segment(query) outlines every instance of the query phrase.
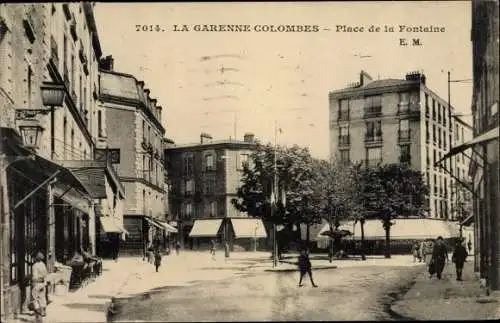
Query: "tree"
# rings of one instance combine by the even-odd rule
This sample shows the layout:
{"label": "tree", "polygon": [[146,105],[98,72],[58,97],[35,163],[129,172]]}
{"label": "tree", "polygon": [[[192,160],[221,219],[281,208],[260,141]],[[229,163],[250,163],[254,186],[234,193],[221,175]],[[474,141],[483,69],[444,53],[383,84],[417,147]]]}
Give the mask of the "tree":
{"label": "tree", "polygon": [[[317,223],[321,221],[317,208],[318,202],[314,195],[314,181],[313,160],[307,148],[303,148],[296,145],[289,147],[274,147],[269,144],[265,145],[257,144],[256,149],[249,155],[249,163],[244,166],[241,185],[238,189],[236,198],[231,201],[234,207],[241,212],[246,212],[253,217],[257,217],[274,224],[281,224],[290,229],[293,225]],[[276,173],[277,183],[273,182],[275,175],[274,158],[276,152]],[[277,188],[277,197],[272,194],[275,183]]]}
{"label": "tree", "polygon": [[423,180],[422,174],[418,171],[413,170],[404,164],[389,164],[380,166],[373,168],[366,168],[362,174],[363,192],[366,202],[367,212],[373,215],[373,217],[381,220],[386,234],[385,245],[385,257],[390,259],[390,230],[393,224],[395,218],[402,217],[423,216],[425,204],[425,195],[428,194],[428,189]]}

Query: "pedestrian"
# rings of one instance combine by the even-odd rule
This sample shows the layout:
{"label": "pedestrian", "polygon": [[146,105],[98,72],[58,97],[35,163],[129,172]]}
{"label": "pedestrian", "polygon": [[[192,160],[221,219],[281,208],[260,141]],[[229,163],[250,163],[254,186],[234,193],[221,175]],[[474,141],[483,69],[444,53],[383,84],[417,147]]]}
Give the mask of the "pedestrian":
{"label": "pedestrian", "polygon": [[298,259],[298,265],[300,273],[299,286],[300,287],[302,287],[302,280],[306,273],[309,275],[311,282],[313,287],[319,287],[314,283],[312,273],[312,268],[307,249],[302,249]]}
{"label": "pedestrian", "polygon": [[32,267],[32,290],[31,294],[32,298],[32,308],[35,313],[35,322],[41,322],[43,321],[42,317],[46,316],[47,299],[46,296],[46,280],[48,273],[46,266],[44,262],[44,256],[41,252],[37,252],[35,259],[35,262]]}
{"label": "pedestrian", "polygon": [[413,262],[415,263],[417,259],[421,262],[420,253],[420,243],[419,245],[418,241],[414,241],[416,242],[413,244],[412,250],[413,258]]}
{"label": "pedestrian", "polygon": [[468,255],[467,251],[465,247],[462,243],[462,241],[457,241],[454,251],[452,255],[452,262],[454,262],[455,263],[456,271],[457,278],[455,279],[458,281],[462,281],[462,272],[464,264]]}
{"label": "pedestrian", "polygon": [[154,262],[154,250],[152,244],[148,247],[147,251],[147,255],[148,263],[153,264]]}
{"label": "pedestrian", "polygon": [[226,261],[230,256],[230,250],[228,242],[226,241],[224,244],[225,256]]}
{"label": "pedestrian", "polygon": [[467,244],[468,249],[469,253],[470,254],[472,250],[472,243],[470,237],[469,240]]}
{"label": "pedestrian", "polygon": [[162,257],[161,253],[160,248],[156,248],[154,252],[154,263],[156,271],[157,273],[158,271],[158,270],[161,265]]}
{"label": "pedestrian", "polygon": [[176,250],[176,254],[179,255],[180,249],[181,245],[180,247],[180,242],[178,241],[177,240],[175,248]]}
{"label": "pedestrian", "polygon": [[442,237],[440,235],[436,240],[433,250],[432,254],[431,263],[436,274],[438,279],[442,279],[442,273],[444,269],[445,263],[448,259],[448,252],[444,241]]}
{"label": "pedestrian", "polygon": [[213,260],[215,260],[216,243],[214,239],[211,240],[210,249],[210,255],[211,255]]}
{"label": "pedestrian", "polygon": [[434,247],[434,242],[430,239],[424,242],[423,252],[422,250],[424,260],[427,265],[431,265],[430,264],[432,258],[432,254]]}

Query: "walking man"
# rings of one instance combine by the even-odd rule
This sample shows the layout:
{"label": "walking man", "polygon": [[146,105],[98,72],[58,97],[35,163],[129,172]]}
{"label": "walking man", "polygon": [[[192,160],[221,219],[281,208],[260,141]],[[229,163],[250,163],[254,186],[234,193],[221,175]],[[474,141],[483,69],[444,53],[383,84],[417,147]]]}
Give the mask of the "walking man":
{"label": "walking man", "polygon": [[462,272],[464,264],[468,255],[467,251],[465,247],[462,243],[461,241],[457,241],[452,257],[452,262],[454,262],[456,267],[456,273],[457,277],[456,280],[458,281],[462,281]]}
{"label": "walking man", "polygon": [[212,257],[213,260],[215,260],[216,243],[214,239],[212,239],[211,242],[210,249],[210,253]]}
{"label": "walking man", "polygon": [[309,275],[311,282],[313,287],[319,287],[314,283],[312,273],[312,268],[308,253],[306,249],[302,249],[300,255],[299,254],[298,264],[300,273],[299,286],[300,287],[302,287],[302,280],[306,273]]}
{"label": "walking man", "polygon": [[35,313],[35,322],[43,322],[42,317],[46,316],[47,299],[46,298],[46,285],[45,281],[48,274],[46,266],[44,262],[44,256],[41,252],[37,252],[35,259],[36,261],[32,267],[32,298],[33,306]]}
{"label": "walking man", "polygon": [[443,239],[440,235],[436,240],[436,242],[434,246],[432,255],[431,264],[433,265],[438,279],[442,279],[442,273],[444,269],[445,263],[448,259],[448,252],[445,244]]}
{"label": "walking man", "polygon": [[180,249],[180,242],[178,241],[177,240],[175,248],[176,250],[176,254],[179,255]]}
{"label": "walking man", "polygon": [[158,272],[158,270],[161,265],[162,256],[160,250],[160,248],[156,248],[154,252],[154,261],[156,272]]}

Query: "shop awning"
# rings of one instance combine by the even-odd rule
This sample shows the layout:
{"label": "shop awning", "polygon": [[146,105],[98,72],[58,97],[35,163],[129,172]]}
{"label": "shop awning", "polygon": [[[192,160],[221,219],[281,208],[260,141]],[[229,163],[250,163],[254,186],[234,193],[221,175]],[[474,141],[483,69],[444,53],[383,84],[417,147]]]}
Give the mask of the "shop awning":
{"label": "shop awning", "polygon": [[116,224],[113,217],[109,216],[99,217],[102,227],[103,231],[107,233],[122,233],[123,231],[121,227],[120,229],[120,226]]}
{"label": "shop awning", "polygon": [[267,234],[263,223],[261,219],[243,218],[241,219],[231,218],[231,222],[233,227],[236,238],[266,238]]}
{"label": "shop awning", "polygon": [[[411,240],[434,239],[441,235],[444,238],[451,238],[459,236],[459,227],[456,222],[433,219],[421,218],[412,218],[408,219],[393,219],[394,224],[391,228],[390,233],[391,240]],[[366,220],[364,227],[364,234],[365,240],[385,240],[385,231],[383,227],[382,221],[374,219],[375,220]],[[355,233],[349,238],[359,240],[361,239],[361,227],[360,223],[354,223],[352,220],[338,227],[341,229],[345,229]]]}
{"label": "shop awning", "polygon": [[444,155],[440,160],[435,163],[437,165],[441,163],[444,160],[473,147],[474,145],[485,142],[495,139],[499,139],[499,129],[500,128],[496,127],[484,133],[465,143],[461,145],[451,148],[449,152]]}
{"label": "shop awning", "polygon": [[200,220],[195,220],[192,228],[190,234],[189,232],[189,237],[215,237],[218,233],[222,223],[222,219],[204,219]]}
{"label": "shop awning", "polygon": [[[10,165],[9,169],[28,179],[37,186],[52,178],[58,179],[53,184],[54,193],[55,197],[59,197],[70,205],[88,214],[90,211],[90,203],[91,199],[85,187],[74,174],[70,170],[59,164],[50,160],[44,158],[23,147],[22,142],[15,132],[9,128],[1,128],[0,146],[1,152],[8,156],[19,157],[24,157],[31,156],[32,158],[23,160],[19,160]],[[21,204],[37,190],[32,191],[32,192],[12,206],[14,208]]]}
{"label": "shop awning", "polygon": [[154,226],[160,229],[164,229],[163,225],[156,220],[152,218],[148,217],[144,217],[144,218],[149,224]]}
{"label": "shop awning", "polygon": [[106,176],[109,183],[118,194],[124,197],[122,186],[116,176],[113,176],[114,172],[113,168],[105,161],[83,160],[79,160],[75,161],[72,160],[68,161],[58,161],[58,163],[72,171],[72,172],[86,188],[92,198],[102,199],[107,197],[106,188]]}
{"label": "shop awning", "polygon": [[160,223],[167,232],[173,233],[177,233],[179,231],[176,228],[165,222],[159,221],[157,222]]}

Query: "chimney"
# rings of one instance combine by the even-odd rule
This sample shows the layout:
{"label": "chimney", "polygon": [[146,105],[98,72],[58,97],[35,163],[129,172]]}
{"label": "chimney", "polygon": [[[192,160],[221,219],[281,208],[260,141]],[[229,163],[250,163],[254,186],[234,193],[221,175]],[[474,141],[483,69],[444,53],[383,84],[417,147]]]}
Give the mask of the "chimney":
{"label": "chimney", "polygon": [[409,81],[418,81],[424,84],[425,84],[426,80],[426,78],[424,74],[418,71],[414,71],[406,74],[405,79]]}
{"label": "chimney", "polygon": [[368,84],[373,80],[371,76],[369,74],[362,70],[360,73],[360,81],[359,81],[361,86],[364,86]]}
{"label": "chimney", "polygon": [[254,134],[252,133],[245,133],[244,136],[244,142],[253,143],[255,138]]}
{"label": "chimney", "polygon": [[108,71],[113,71],[114,69],[114,58],[111,56],[113,55],[109,55],[105,57],[100,59],[99,64],[99,68]]}
{"label": "chimney", "polygon": [[212,138],[213,139],[211,135],[207,133],[201,133],[200,136],[200,143],[202,144],[206,142],[211,142]]}
{"label": "chimney", "polygon": [[162,113],[162,107],[160,106],[156,106],[156,111],[157,117],[161,123]]}

